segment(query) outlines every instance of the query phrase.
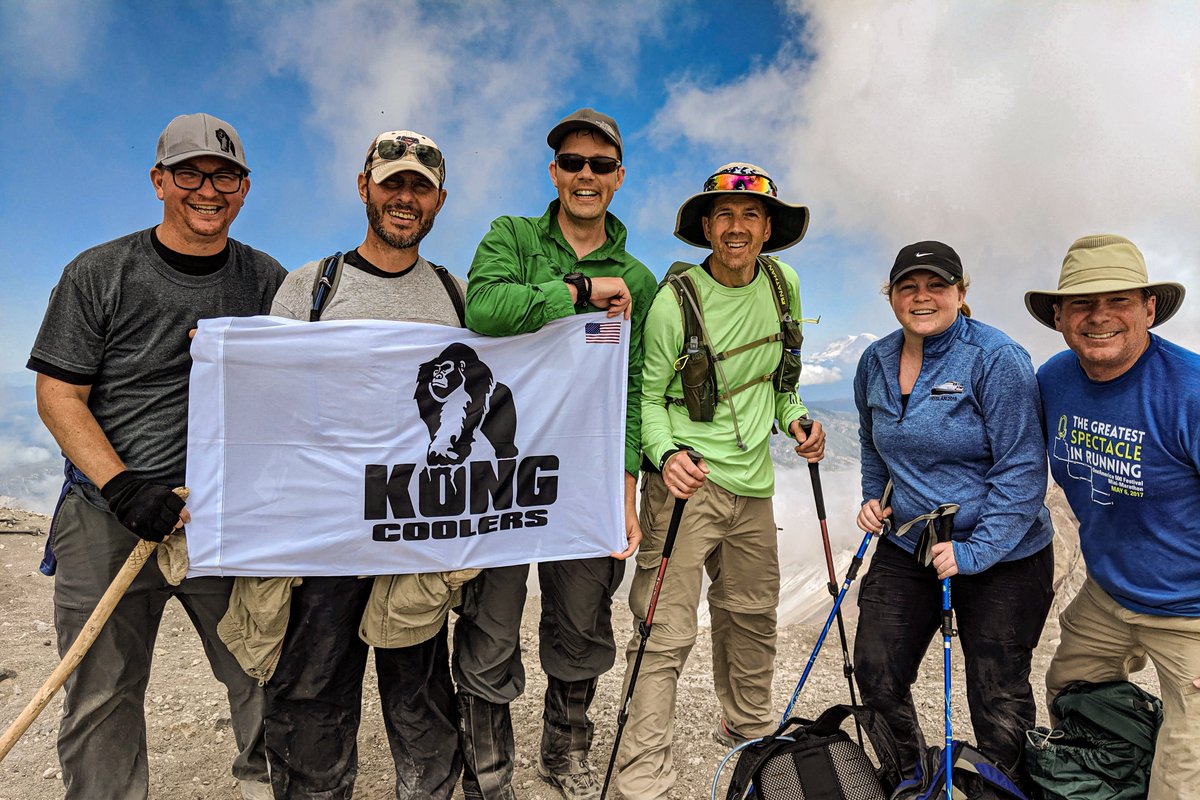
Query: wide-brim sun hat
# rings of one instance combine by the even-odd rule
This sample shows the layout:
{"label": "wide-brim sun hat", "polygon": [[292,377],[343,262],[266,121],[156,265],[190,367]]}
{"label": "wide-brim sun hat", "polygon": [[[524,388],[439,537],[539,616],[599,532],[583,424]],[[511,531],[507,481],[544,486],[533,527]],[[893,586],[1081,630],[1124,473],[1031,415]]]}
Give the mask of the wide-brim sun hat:
{"label": "wide-brim sun hat", "polygon": [[761,252],[770,253],[791,247],[803,239],[809,223],[809,209],[805,206],[786,203],[778,198],[776,185],[765,170],[752,164],[741,162],[733,162],[720,167],[707,179],[701,192],[688,198],[678,210],[674,236],[687,243],[705,249],[711,249],[711,245],[704,234],[702,218],[708,215],[711,204],[715,198],[728,195],[748,195],[761,199],[767,206],[771,221],[771,235],[764,244]]}
{"label": "wide-brim sun hat", "polygon": [[1081,237],[1071,245],[1063,261],[1057,290],[1030,291],[1025,294],[1025,304],[1030,313],[1045,326],[1055,330],[1054,305],[1064,297],[1145,289],[1156,297],[1155,319],[1151,327],[1155,327],[1169,320],[1179,309],[1185,294],[1185,286],[1175,282],[1149,282],[1144,256],[1131,241],[1118,235],[1103,234]]}

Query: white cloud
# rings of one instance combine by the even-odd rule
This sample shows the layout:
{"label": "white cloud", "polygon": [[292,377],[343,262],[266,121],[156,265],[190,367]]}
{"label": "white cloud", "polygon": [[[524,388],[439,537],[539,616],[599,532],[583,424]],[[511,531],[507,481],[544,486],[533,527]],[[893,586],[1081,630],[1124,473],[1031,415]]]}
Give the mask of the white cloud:
{"label": "white cloud", "polygon": [[826,366],[804,360],[803,370],[799,379],[799,385],[804,386],[842,382],[844,377],[840,368],[836,366]]}
{"label": "white cloud", "polygon": [[26,444],[9,438],[0,438],[0,473],[17,472],[31,466],[42,466],[48,461],[57,460],[57,452],[49,448]]}
{"label": "white cloud", "polygon": [[43,82],[63,82],[77,76],[88,59],[90,40],[107,25],[110,10],[109,3],[102,0],[84,3],[67,0],[5,0],[0,6],[0,61],[10,76],[20,75],[22,79]]}
{"label": "white cloud", "polygon": [[[781,176],[780,185],[814,209],[811,236],[834,236],[878,251],[881,274],[899,246],[925,238],[943,239],[957,248],[974,280],[970,300],[977,317],[1005,328],[1040,358],[1062,347],[1062,339],[1039,326],[1023,309],[1024,290],[1054,287],[1062,255],[1075,237],[1096,232],[1124,233],[1146,253],[1152,279],[1177,280],[1194,288],[1200,272],[1200,229],[1193,222],[1200,198],[1200,5],[1185,2],[1033,3],[853,2],[792,2],[791,9],[804,24],[803,47],[787,47],[759,69],[728,84],[702,87],[687,79],[677,83],[653,127],[657,142],[685,137],[695,145],[729,149],[729,141],[755,142],[764,165]],[[1192,299],[1163,333],[1187,346],[1200,347],[1200,302]],[[879,280],[879,274],[863,275],[864,284]]]}
{"label": "white cloud", "polygon": [[[239,13],[258,33],[276,70],[295,73],[310,90],[313,123],[330,137],[336,149],[326,169],[333,186],[350,188],[352,171],[360,168],[368,143],[381,129],[412,128],[432,136],[447,154],[448,217],[463,221],[495,209],[498,197],[505,197],[510,205],[526,198],[520,187],[535,186],[549,200],[548,149],[533,148],[537,161],[521,160],[525,142],[542,142],[552,120],[574,109],[558,107],[583,63],[597,63],[615,91],[634,82],[642,41],[663,33],[664,2],[511,4],[489,3],[445,4],[405,0],[385,3],[341,0],[322,4],[243,7]],[[472,246],[483,231],[472,231]]]}

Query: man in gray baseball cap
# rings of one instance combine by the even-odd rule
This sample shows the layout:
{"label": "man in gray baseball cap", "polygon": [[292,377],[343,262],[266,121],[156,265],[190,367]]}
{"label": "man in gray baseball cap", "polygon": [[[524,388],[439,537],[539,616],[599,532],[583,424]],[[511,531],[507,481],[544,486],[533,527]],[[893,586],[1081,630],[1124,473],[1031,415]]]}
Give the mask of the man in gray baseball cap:
{"label": "man in gray baseball cap", "polygon": [[[265,314],[286,272],[274,258],[227,237],[250,186],[241,140],[231,124],[206,114],[177,116],[162,133],[149,179],[164,208],[161,223],[87,250],[68,264],[53,292],[27,366],[37,372],[38,413],[66,456],[66,483],[41,571],[55,576],[55,617],[59,652],[69,649],[122,563],[140,539],[158,542],[191,520],[184,504],[171,490],[184,483],[189,367],[189,333],[202,318]],[[58,746],[67,800],[129,800],[148,797],[148,773],[144,700],[156,636],[166,602],[173,596],[181,602],[199,632],[215,676],[226,686],[238,753],[232,769],[246,800],[271,798],[263,742],[263,692],[221,643],[216,628],[228,605],[232,578],[192,578],[172,586],[152,560],[133,582],[76,672],[67,682]]]}
{"label": "man in gray baseball cap", "polygon": [[1026,308],[1041,324],[1060,331],[1069,349],[1051,358],[1038,370],[1051,472],[1079,521],[1079,538],[1088,578],[1060,617],[1061,639],[1046,676],[1048,702],[1071,681],[1121,681],[1153,661],[1158,675],[1164,710],[1150,773],[1148,800],[1200,799],[1200,587],[1200,356],[1150,331],[1177,313],[1186,292],[1179,282],[1150,282],[1143,254],[1130,240],[1112,234],[1078,238],[1066,252],[1057,289],[1027,292]]}

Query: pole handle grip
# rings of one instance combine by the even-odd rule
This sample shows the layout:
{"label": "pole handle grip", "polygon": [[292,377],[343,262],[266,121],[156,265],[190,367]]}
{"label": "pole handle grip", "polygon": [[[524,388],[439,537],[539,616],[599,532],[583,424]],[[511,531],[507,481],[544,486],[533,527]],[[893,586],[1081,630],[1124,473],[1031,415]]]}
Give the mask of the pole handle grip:
{"label": "pole handle grip", "polygon": [[954,522],[954,517],[959,507],[957,504],[942,504],[938,509],[939,515],[936,527],[936,538],[939,543],[951,541]]}

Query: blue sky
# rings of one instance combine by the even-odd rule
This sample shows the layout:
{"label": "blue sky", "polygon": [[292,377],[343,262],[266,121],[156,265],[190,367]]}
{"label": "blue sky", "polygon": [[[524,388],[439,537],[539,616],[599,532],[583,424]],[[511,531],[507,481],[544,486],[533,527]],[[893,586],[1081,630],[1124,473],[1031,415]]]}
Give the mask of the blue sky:
{"label": "blue sky", "polygon": [[896,323],[877,289],[902,244],[937,238],[956,246],[973,278],[969,300],[977,316],[1010,332],[1042,362],[1062,341],[1030,319],[1021,302],[1025,289],[1053,287],[1062,255],[1073,238],[1095,232],[1122,232],[1143,247],[1153,278],[1182,281],[1192,292],[1179,316],[1160,330],[1188,347],[1200,348],[1200,225],[1200,6],[1194,3],[850,2],[389,2],[11,2],[0,3],[0,124],[4,313],[0,315],[0,382],[25,382],[22,369],[51,289],[65,263],[87,247],[157,222],[162,215],[147,178],[158,133],[175,114],[207,110],[235,124],[243,139],[254,183],[232,235],[275,256],[288,268],[360,242],[365,218],[353,185],[367,145],[378,131],[411,127],[435,138],[447,154],[449,199],[421,252],[464,276],[477,241],[497,214],[540,214],[551,197],[544,134],[562,115],[588,104],[616,116],[626,139],[627,178],[611,209],[630,227],[629,249],[660,275],[671,261],[704,255],[671,237],[677,207],[717,165],[736,159],[758,162],[775,176],[785,199],[809,204],[813,219],[806,240],[782,256],[800,271],[805,315],[823,319],[806,330],[808,392],[842,394],[854,360],[821,353],[856,333],[886,334]]}

